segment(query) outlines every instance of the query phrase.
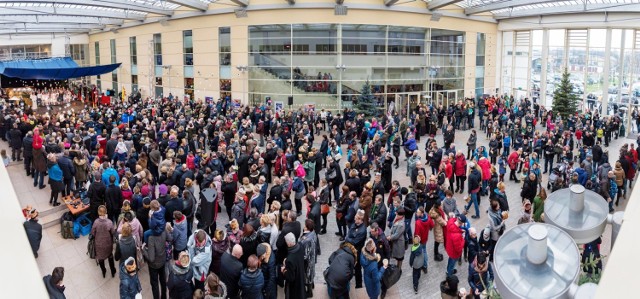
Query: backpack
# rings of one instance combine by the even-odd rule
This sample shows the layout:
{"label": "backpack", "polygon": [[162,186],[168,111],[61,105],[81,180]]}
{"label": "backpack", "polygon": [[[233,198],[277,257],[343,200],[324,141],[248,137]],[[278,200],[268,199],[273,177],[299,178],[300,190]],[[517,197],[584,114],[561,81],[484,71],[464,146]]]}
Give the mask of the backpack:
{"label": "backpack", "polygon": [[60,232],[64,240],[65,239],[76,239],[75,235],[74,234],[74,226],[73,217],[71,213],[69,212],[65,212],[62,216],[60,220],[61,225],[61,229]]}

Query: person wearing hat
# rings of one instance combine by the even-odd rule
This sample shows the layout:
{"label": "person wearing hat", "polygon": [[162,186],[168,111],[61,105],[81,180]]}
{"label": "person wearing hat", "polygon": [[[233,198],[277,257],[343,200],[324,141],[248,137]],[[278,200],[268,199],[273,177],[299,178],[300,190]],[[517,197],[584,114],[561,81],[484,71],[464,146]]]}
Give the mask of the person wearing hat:
{"label": "person wearing hat", "polygon": [[38,259],[38,252],[42,238],[42,226],[38,222],[38,216],[39,214],[37,210],[32,208],[28,213],[28,220],[23,223],[23,226],[27,235],[34,257]]}
{"label": "person wearing hat", "polygon": [[178,258],[171,267],[169,273],[169,277],[167,281],[167,286],[170,298],[191,298],[194,290],[194,287],[192,282],[193,278],[193,273],[190,265],[191,261],[188,252],[184,251],[180,253]]}
{"label": "person wearing hat", "polygon": [[261,265],[262,274],[264,275],[264,286],[263,291],[266,299],[273,299],[277,298],[277,293],[278,291],[276,281],[276,272],[277,274],[275,255],[273,252],[269,243],[262,243],[257,246],[256,255],[260,259]]}
{"label": "person wearing hat", "polygon": [[405,214],[405,210],[403,207],[399,207],[396,211],[396,216],[391,227],[390,233],[387,237],[391,246],[392,251],[391,256],[397,260],[397,264],[398,268],[401,268],[405,253],[405,237],[404,239],[405,231],[405,222],[404,218]]}
{"label": "person wearing hat", "polygon": [[[614,210],[613,205],[615,197],[617,203],[618,199],[619,189],[620,188],[617,183],[617,176],[614,171],[609,171],[607,177],[607,182],[602,184],[601,187],[602,190],[606,190],[607,194],[606,200],[607,200],[609,208],[609,213],[612,213]],[[616,163],[619,164],[619,162]]]}
{"label": "person wearing hat", "polygon": [[447,275],[457,274],[455,267],[457,260],[461,258],[463,252],[464,242],[464,233],[461,227],[465,225],[467,221],[466,216],[461,214],[456,217],[453,213],[449,213],[449,219],[445,231],[445,250],[448,256],[447,271]]}
{"label": "person wearing hat", "polygon": [[137,267],[136,262],[134,257],[128,257],[120,266],[120,288],[120,299],[133,299],[138,298],[139,294],[141,293],[142,289],[137,272]]}

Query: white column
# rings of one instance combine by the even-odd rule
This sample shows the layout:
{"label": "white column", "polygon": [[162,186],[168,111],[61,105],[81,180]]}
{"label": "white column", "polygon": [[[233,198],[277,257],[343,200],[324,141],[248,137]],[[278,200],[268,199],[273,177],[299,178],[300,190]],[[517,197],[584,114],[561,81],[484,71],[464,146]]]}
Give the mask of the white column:
{"label": "white column", "polygon": [[602,99],[601,103],[602,111],[602,115],[608,115],[608,92],[609,84],[610,62],[611,51],[612,29],[608,28],[606,32],[605,51],[604,63],[603,74]]}
{"label": "white column", "polygon": [[549,45],[549,29],[543,29],[543,40],[541,58],[541,75],[540,80],[541,84],[540,95],[540,99],[539,104],[546,107],[550,107],[552,103],[547,103],[547,94],[546,96],[547,88],[547,80]]}

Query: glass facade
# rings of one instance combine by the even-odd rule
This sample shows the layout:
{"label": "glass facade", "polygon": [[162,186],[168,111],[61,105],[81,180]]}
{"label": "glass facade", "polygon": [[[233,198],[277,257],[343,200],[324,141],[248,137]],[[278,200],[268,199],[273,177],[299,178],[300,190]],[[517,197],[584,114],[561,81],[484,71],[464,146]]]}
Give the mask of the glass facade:
{"label": "glass facade", "polygon": [[[640,30],[628,29],[551,29],[524,31],[502,31],[502,69],[501,89],[504,93],[538,98],[549,108],[552,104],[554,91],[565,68],[569,71],[574,93],[581,99],[579,106],[588,109],[601,108],[599,103],[606,99],[610,103],[607,107],[607,113],[611,113],[620,107],[637,103],[640,96]],[[522,82],[526,77],[523,71],[525,65],[529,66],[527,82]],[[519,58],[524,56],[524,51],[530,53],[527,60]],[[518,92],[527,85],[526,93]],[[528,44],[526,35],[530,36]]]}
{"label": "glass facade", "polygon": [[[23,59],[29,59],[46,58],[51,56],[51,44],[37,44],[33,45],[20,45],[4,46],[0,46],[0,60]],[[80,45],[70,45],[73,46],[82,46]]]}
{"label": "glass facade", "polygon": [[361,92],[367,80],[380,106],[396,99],[396,95],[414,93],[418,95],[432,91],[454,97],[463,95],[465,32],[438,29],[379,25],[337,24],[278,24],[271,25],[249,26],[249,98],[251,103],[263,103],[268,97],[276,102],[286,103],[289,96],[294,96],[294,105],[314,104],[320,108],[336,108],[340,105],[349,107]]}

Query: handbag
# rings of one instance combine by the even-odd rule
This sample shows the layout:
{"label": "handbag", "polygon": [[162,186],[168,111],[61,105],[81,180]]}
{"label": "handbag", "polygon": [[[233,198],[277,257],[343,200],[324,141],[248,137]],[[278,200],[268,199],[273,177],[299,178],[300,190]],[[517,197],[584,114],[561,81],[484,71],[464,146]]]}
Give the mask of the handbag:
{"label": "handbag", "polygon": [[321,205],[320,206],[320,214],[325,215],[329,214],[330,211],[329,206],[328,204],[324,203]]}
{"label": "handbag", "polygon": [[395,265],[388,265],[388,267],[385,272],[383,276],[382,280],[386,287],[389,288],[393,286],[394,284],[398,282],[402,274],[402,270]]}
{"label": "handbag", "polygon": [[96,258],[95,245],[95,237],[91,234],[89,234],[89,240],[87,244],[87,254],[91,260]]}

